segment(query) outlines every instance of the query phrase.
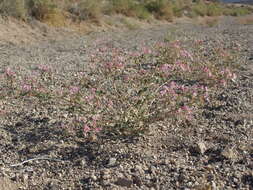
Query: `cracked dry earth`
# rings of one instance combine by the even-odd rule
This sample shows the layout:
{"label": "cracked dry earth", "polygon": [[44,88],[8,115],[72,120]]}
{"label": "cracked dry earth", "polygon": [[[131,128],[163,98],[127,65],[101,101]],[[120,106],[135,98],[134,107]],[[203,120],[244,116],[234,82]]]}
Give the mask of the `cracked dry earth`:
{"label": "cracked dry earth", "polygon": [[[227,88],[214,93],[214,98],[220,102],[220,106],[206,105],[198,116],[196,114],[197,122],[188,126],[173,125],[168,123],[159,123],[150,127],[150,132],[144,136],[128,139],[122,139],[105,136],[98,137],[96,141],[86,141],[85,139],[71,136],[64,136],[60,125],[52,118],[47,115],[48,110],[43,113],[37,113],[32,109],[22,110],[18,108],[9,113],[6,117],[0,119],[0,189],[60,190],[93,189],[185,189],[201,189],[206,190],[217,189],[236,189],[253,190],[253,184],[253,33],[253,25],[239,25],[233,18],[227,17],[222,19],[218,25],[213,27],[197,26],[189,23],[171,24],[145,29],[139,29],[127,32],[109,32],[99,33],[53,42],[48,41],[37,45],[24,46],[20,45],[0,44],[0,67],[13,66],[31,67],[41,63],[55,66],[67,77],[71,77],[71,72],[85,66],[89,52],[98,47],[118,47],[130,50],[138,49],[144,44],[148,45],[163,40],[170,30],[176,31],[177,39],[184,39],[191,38],[202,39],[207,42],[217,39],[229,45],[234,41],[242,44],[241,56],[243,65],[237,70],[238,79]],[[42,158],[22,163],[21,162],[32,158]]]}

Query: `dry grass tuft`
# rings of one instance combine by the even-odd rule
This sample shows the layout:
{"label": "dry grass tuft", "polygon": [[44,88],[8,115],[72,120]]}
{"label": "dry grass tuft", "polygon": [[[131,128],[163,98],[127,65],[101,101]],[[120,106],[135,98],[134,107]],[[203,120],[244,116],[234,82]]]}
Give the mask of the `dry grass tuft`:
{"label": "dry grass tuft", "polygon": [[253,15],[246,15],[248,16],[244,16],[237,19],[237,22],[240,24],[246,25],[253,24]]}
{"label": "dry grass tuft", "polygon": [[219,17],[204,17],[200,24],[205,25],[203,26],[213,27],[217,25],[219,21]]}

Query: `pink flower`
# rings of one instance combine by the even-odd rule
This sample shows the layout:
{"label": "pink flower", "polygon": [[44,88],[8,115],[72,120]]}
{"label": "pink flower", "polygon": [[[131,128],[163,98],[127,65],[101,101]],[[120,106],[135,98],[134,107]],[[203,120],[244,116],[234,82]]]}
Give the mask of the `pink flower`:
{"label": "pink flower", "polygon": [[94,99],[94,95],[89,95],[91,96],[86,96],[85,99],[89,102],[90,102]]}
{"label": "pink flower", "polygon": [[163,42],[157,42],[156,45],[158,47],[165,47],[166,44]]}
{"label": "pink flower", "polygon": [[165,89],[160,91],[160,95],[163,96],[167,93],[167,90]]}
{"label": "pink flower", "polygon": [[43,72],[49,72],[50,70],[50,68],[48,66],[44,65],[39,65],[38,68],[40,70]]}
{"label": "pink flower", "polygon": [[97,115],[93,115],[92,117],[93,121],[95,121],[99,120],[99,117],[101,116]]}
{"label": "pink flower", "polygon": [[173,80],[169,85],[169,88],[174,89],[176,88],[177,90],[178,86]]}
{"label": "pink flower", "polygon": [[180,53],[180,55],[184,57],[189,58],[193,61],[193,57],[191,53],[190,53],[186,50],[181,50]]}
{"label": "pink flower", "polygon": [[115,66],[117,67],[115,68],[121,69],[125,66],[121,63],[117,63]]}
{"label": "pink flower", "polygon": [[223,78],[220,82],[221,85],[225,87],[227,83],[226,82]]}
{"label": "pink flower", "polygon": [[108,101],[108,106],[111,108],[113,108],[113,101],[111,100]]}
{"label": "pink flower", "polygon": [[131,78],[127,75],[124,75],[123,77],[124,81],[129,81],[130,79]]}
{"label": "pink flower", "polygon": [[234,73],[233,73],[231,78],[233,82],[234,81],[237,79],[237,75]]}
{"label": "pink flower", "polygon": [[184,92],[188,91],[189,89],[187,86],[183,85],[179,87],[181,88],[180,89]]}
{"label": "pink flower", "polygon": [[169,88],[168,91],[167,89],[168,94],[169,92],[172,97],[172,99],[176,99],[174,98],[178,97],[178,95],[174,90]]}
{"label": "pink flower", "polygon": [[130,56],[135,57],[139,57],[141,54],[138,52],[132,52],[130,55]]}
{"label": "pink flower", "polygon": [[210,72],[209,68],[208,67],[204,67],[203,70],[203,71],[207,73]]}
{"label": "pink flower", "polygon": [[11,68],[6,68],[5,73],[8,77],[12,77],[15,76],[15,72],[10,69]]}
{"label": "pink flower", "polygon": [[144,69],[140,69],[142,70],[139,70],[139,74],[143,75],[147,73],[146,72]]}
{"label": "pink flower", "polygon": [[193,92],[192,96],[195,97],[197,97],[197,92]]}
{"label": "pink flower", "polygon": [[22,91],[27,92],[28,92],[32,89],[31,85],[24,84],[22,86],[21,85]]}
{"label": "pink flower", "polygon": [[80,88],[76,86],[72,86],[70,89],[70,93],[73,94],[77,94],[79,92]]}
{"label": "pink flower", "polygon": [[142,51],[144,55],[145,54],[152,54],[152,50],[147,47],[144,47]]}
{"label": "pink flower", "polygon": [[175,49],[180,49],[181,47],[180,48],[180,43],[177,39],[173,44],[172,42],[172,47],[177,48]]}
{"label": "pink flower", "polygon": [[98,127],[93,130],[97,133],[98,133],[103,129]]}
{"label": "pink flower", "polygon": [[108,69],[112,69],[113,67],[113,63],[111,62],[107,62],[109,63],[106,63],[105,67]]}
{"label": "pink flower", "polygon": [[96,92],[96,88],[91,88],[91,91],[94,95]]}
{"label": "pink flower", "polygon": [[209,96],[208,92],[205,92],[204,97],[205,100],[208,101],[209,101]]}
{"label": "pink flower", "polygon": [[227,57],[229,56],[229,53],[223,50],[222,50],[220,54],[222,55],[220,56]]}
{"label": "pink flower", "polygon": [[165,73],[170,69],[170,65],[168,64],[163,64],[160,69],[162,71]]}
{"label": "pink flower", "polygon": [[229,69],[224,70],[226,71],[227,75],[228,78],[232,78],[233,75]]}
{"label": "pink flower", "polygon": [[226,74],[225,73],[225,70],[221,70],[220,73],[222,75]]}
{"label": "pink flower", "polygon": [[182,64],[182,62],[178,60],[175,62],[175,64],[180,65]]}
{"label": "pink flower", "polygon": [[182,113],[183,110],[180,108],[175,112],[179,114]]}
{"label": "pink flower", "polygon": [[180,108],[184,111],[190,112],[192,110],[187,106],[183,106]]}
{"label": "pink flower", "polygon": [[195,43],[198,44],[202,44],[203,42],[203,40],[196,40]]}
{"label": "pink flower", "polygon": [[180,64],[179,67],[180,67],[182,71],[187,71],[187,66],[183,64]]}
{"label": "pink flower", "polygon": [[193,119],[192,118],[192,109],[191,108],[187,106],[183,106],[182,108],[181,106],[181,112],[184,111],[186,115],[186,119],[189,120]]}
{"label": "pink flower", "polygon": [[124,62],[125,60],[126,59],[122,56],[119,56],[118,59],[119,62]]}
{"label": "pink flower", "polygon": [[209,71],[207,74],[207,76],[211,78],[213,76],[211,72]]}
{"label": "pink flower", "polygon": [[84,125],[83,130],[85,134],[89,132],[91,130],[89,126],[88,125]]}
{"label": "pink flower", "polygon": [[208,77],[212,77],[213,76],[212,73],[208,67],[204,67],[203,70],[207,75]]}

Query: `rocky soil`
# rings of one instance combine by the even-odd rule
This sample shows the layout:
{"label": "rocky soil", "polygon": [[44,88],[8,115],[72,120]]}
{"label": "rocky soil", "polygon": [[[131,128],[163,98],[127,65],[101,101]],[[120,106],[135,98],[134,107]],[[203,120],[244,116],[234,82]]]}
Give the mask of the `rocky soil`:
{"label": "rocky soil", "polygon": [[142,137],[120,139],[107,136],[102,136],[97,139],[86,140],[81,138],[67,137],[62,134],[62,129],[54,123],[53,118],[48,118],[46,115],[17,108],[6,117],[0,118],[0,189],[58,190],[69,189],[153,189],[201,189],[205,190],[216,189],[253,189],[253,31],[253,25],[239,25],[233,18],[227,17],[222,19],[217,26],[211,27],[196,25],[189,23],[171,24],[129,31],[93,33],[89,35],[71,37],[58,41],[46,40],[37,44],[29,45],[17,45],[6,43],[0,43],[0,69],[10,66],[31,67],[38,64],[46,64],[56,66],[66,78],[71,76],[71,72],[83,68],[88,61],[88,56],[94,49],[99,48],[117,47],[133,51],[163,40],[169,33],[178,39],[195,38],[205,40],[207,46],[213,40],[217,39],[226,44],[238,43],[242,45],[241,57],[243,65],[238,70],[238,79],[227,88],[214,94],[215,99],[220,102],[220,106],[211,105],[207,104],[197,117],[197,122],[188,126],[172,125],[168,123],[160,123],[154,126],[150,126],[150,132]]}

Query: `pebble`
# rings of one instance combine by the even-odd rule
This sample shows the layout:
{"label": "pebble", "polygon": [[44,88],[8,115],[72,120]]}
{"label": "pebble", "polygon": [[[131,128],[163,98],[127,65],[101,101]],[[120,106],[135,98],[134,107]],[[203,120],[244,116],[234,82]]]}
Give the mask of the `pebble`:
{"label": "pebble", "polygon": [[94,181],[98,180],[97,179],[97,177],[93,174],[92,176],[91,174],[91,179]]}
{"label": "pebble", "polygon": [[109,159],[107,166],[111,167],[116,165],[116,163],[117,159],[112,157],[112,158]]}
{"label": "pebble", "polygon": [[127,187],[130,188],[132,186],[133,182],[133,181],[127,178],[118,178],[116,182],[115,183],[115,184],[123,187]]}
{"label": "pebble", "polygon": [[135,168],[140,174],[144,174],[145,172],[142,167],[143,166],[137,165],[136,164]]}
{"label": "pebble", "polygon": [[237,154],[233,149],[229,148],[225,148],[222,152],[221,155],[225,157],[226,159],[235,160],[237,158]]}
{"label": "pebble", "polygon": [[105,180],[111,178],[110,171],[111,170],[106,169],[102,171],[101,174],[103,179]]}

